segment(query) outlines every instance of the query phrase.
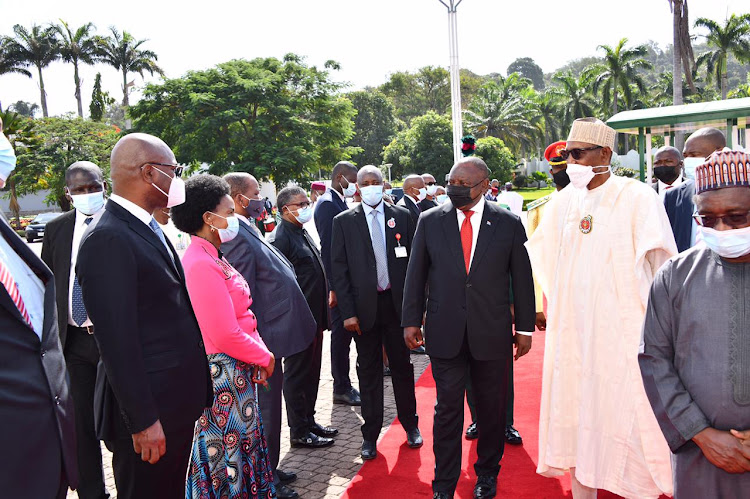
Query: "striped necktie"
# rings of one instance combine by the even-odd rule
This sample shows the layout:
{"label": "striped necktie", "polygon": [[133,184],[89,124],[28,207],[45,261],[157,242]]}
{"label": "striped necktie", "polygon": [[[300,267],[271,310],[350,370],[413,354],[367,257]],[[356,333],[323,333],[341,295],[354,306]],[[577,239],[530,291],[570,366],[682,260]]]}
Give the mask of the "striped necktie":
{"label": "striped necktie", "polygon": [[4,261],[0,259],[0,280],[7,291],[22,317],[29,327],[33,330],[33,326],[31,322],[31,319],[27,311],[23,300],[15,280],[11,274]]}
{"label": "striped necktie", "polygon": [[[76,274],[74,281],[71,299],[72,316],[73,320],[79,327],[87,320],[88,316],[84,303],[82,294],[82,290]],[[89,225],[93,219],[93,217],[87,217],[84,221],[84,225]]]}

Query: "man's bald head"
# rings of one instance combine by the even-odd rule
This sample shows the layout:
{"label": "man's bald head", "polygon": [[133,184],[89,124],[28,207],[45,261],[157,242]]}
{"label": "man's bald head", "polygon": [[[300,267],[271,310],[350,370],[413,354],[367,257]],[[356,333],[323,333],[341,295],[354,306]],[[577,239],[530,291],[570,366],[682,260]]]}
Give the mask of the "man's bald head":
{"label": "man's bald head", "polygon": [[425,182],[422,176],[414,174],[408,176],[404,179],[403,186],[403,190],[405,194],[410,196],[415,200],[419,199],[419,190],[425,188]]}
{"label": "man's bald head", "polygon": [[704,127],[691,134],[685,143],[683,151],[684,157],[693,157],[706,158],[715,152],[723,149],[726,145],[726,139],[723,133],[718,129],[711,127]]}
{"label": "man's bald head", "polygon": [[[357,176],[357,183],[361,186],[367,182],[368,185],[383,185],[383,177],[382,173],[380,169],[373,165],[367,165],[358,170]],[[372,184],[374,180],[375,184]]]}
{"label": "man's bald head", "polygon": [[[452,197],[453,204],[457,209],[468,210],[477,204],[486,192],[489,186],[489,170],[486,164],[482,159],[473,156],[462,159],[453,166],[450,172],[449,177],[448,195]],[[454,192],[468,189],[467,193],[463,194],[459,192],[460,198],[456,198],[451,192],[452,187]]]}
{"label": "man's bald head", "polygon": [[675,159],[679,162],[683,159],[681,151],[676,148],[672,146],[664,146],[656,150],[654,157],[655,164],[661,158],[671,158]]}
{"label": "man's bald head", "polygon": [[489,179],[489,169],[484,161],[480,158],[473,156],[471,157],[463,158],[452,167],[450,174],[451,178],[456,171],[466,172],[472,176],[476,176],[480,179],[485,178]]}
{"label": "man's bald head", "polygon": [[251,174],[244,172],[234,172],[227,174],[223,177],[230,187],[230,196],[233,198],[239,194],[245,194],[245,192],[252,187],[259,187],[259,184],[256,178]]}
{"label": "man's bald head", "polygon": [[88,161],[77,161],[69,166],[66,170],[65,179],[66,184],[69,185],[73,177],[80,176],[82,175],[101,182],[103,181],[103,174],[99,166],[92,162]]}

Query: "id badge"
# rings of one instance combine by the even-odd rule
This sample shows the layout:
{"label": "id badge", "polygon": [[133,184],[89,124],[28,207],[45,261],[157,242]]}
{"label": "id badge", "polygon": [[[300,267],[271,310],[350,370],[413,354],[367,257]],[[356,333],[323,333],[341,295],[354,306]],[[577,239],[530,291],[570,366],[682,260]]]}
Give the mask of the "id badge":
{"label": "id badge", "polygon": [[409,255],[407,253],[407,248],[404,246],[398,246],[394,248],[395,250],[395,254],[396,258],[405,258]]}

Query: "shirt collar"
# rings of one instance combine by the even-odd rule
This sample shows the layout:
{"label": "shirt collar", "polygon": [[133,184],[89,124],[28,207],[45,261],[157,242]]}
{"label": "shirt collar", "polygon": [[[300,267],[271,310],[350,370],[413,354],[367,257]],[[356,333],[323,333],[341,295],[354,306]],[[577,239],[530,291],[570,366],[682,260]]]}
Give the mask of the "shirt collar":
{"label": "shirt collar", "polygon": [[150,225],[153,215],[136,204],[116,194],[112,194],[109,199],[116,203],[130,213],[139,220],[146,225]]}
{"label": "shirt collar", "polygon": [[97,220],[102,215],[105,209],[103,205],[98,211],[91,215],[87,215],[77,210],[76,209],[75,222],[75,226],[82,225],[87,218],[93,218],[92,222]]}
{"label": "shirt collar", "polygon": [[[479,201],[471,210],[474,214],[471,219],[478,214],[477,220],[482,218],[486,202],[484,196],[481,196]],[[457,210],[457,212],[465,216],[462,210]]]}
{"label": "shirt collar", "polygon": [[336,190],[331,187],[329,187],[329,189],[332,193],[336,195],[345,203],[346,201],[344,196]]}
{"label": "shirt collar", "polygon": [[251,225],[251,223],[249,219],[247,217],[236,212],[235,211],[235,216],[246,224],[249,225]]}
{"label": "shirt collar", "polygon": [[665,190],[668,188],[674,188],[678,187],[683,184],[685,180],[683,176],[681,175],[671,184],[667,184],[665,183],[660,180],[658,180],[659,189],[660,191]]}
{"label": "shirt collar", "polygon": [[384,203],[382,200],[378,205],[378,206],[374,208],[370,206],[363,202],[362,204],[361,204],[365,212],[365,215],[369,216],[371,212],[376,211],[380,213],[384,214]]}

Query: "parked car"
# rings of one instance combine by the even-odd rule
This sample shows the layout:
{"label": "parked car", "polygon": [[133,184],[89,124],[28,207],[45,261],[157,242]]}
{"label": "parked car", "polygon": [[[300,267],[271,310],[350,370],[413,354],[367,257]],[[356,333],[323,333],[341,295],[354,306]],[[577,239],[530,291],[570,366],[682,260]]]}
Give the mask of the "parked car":
{"label": "parked car", "polygon": [[29,243],[33,242],[37,239],[42,239],[44,235],[45,229],[47,223],[62,215],[60,212],[50,212],[48,213],[43,213],[36,216],[27,226],[25,230],[26,239]]}

